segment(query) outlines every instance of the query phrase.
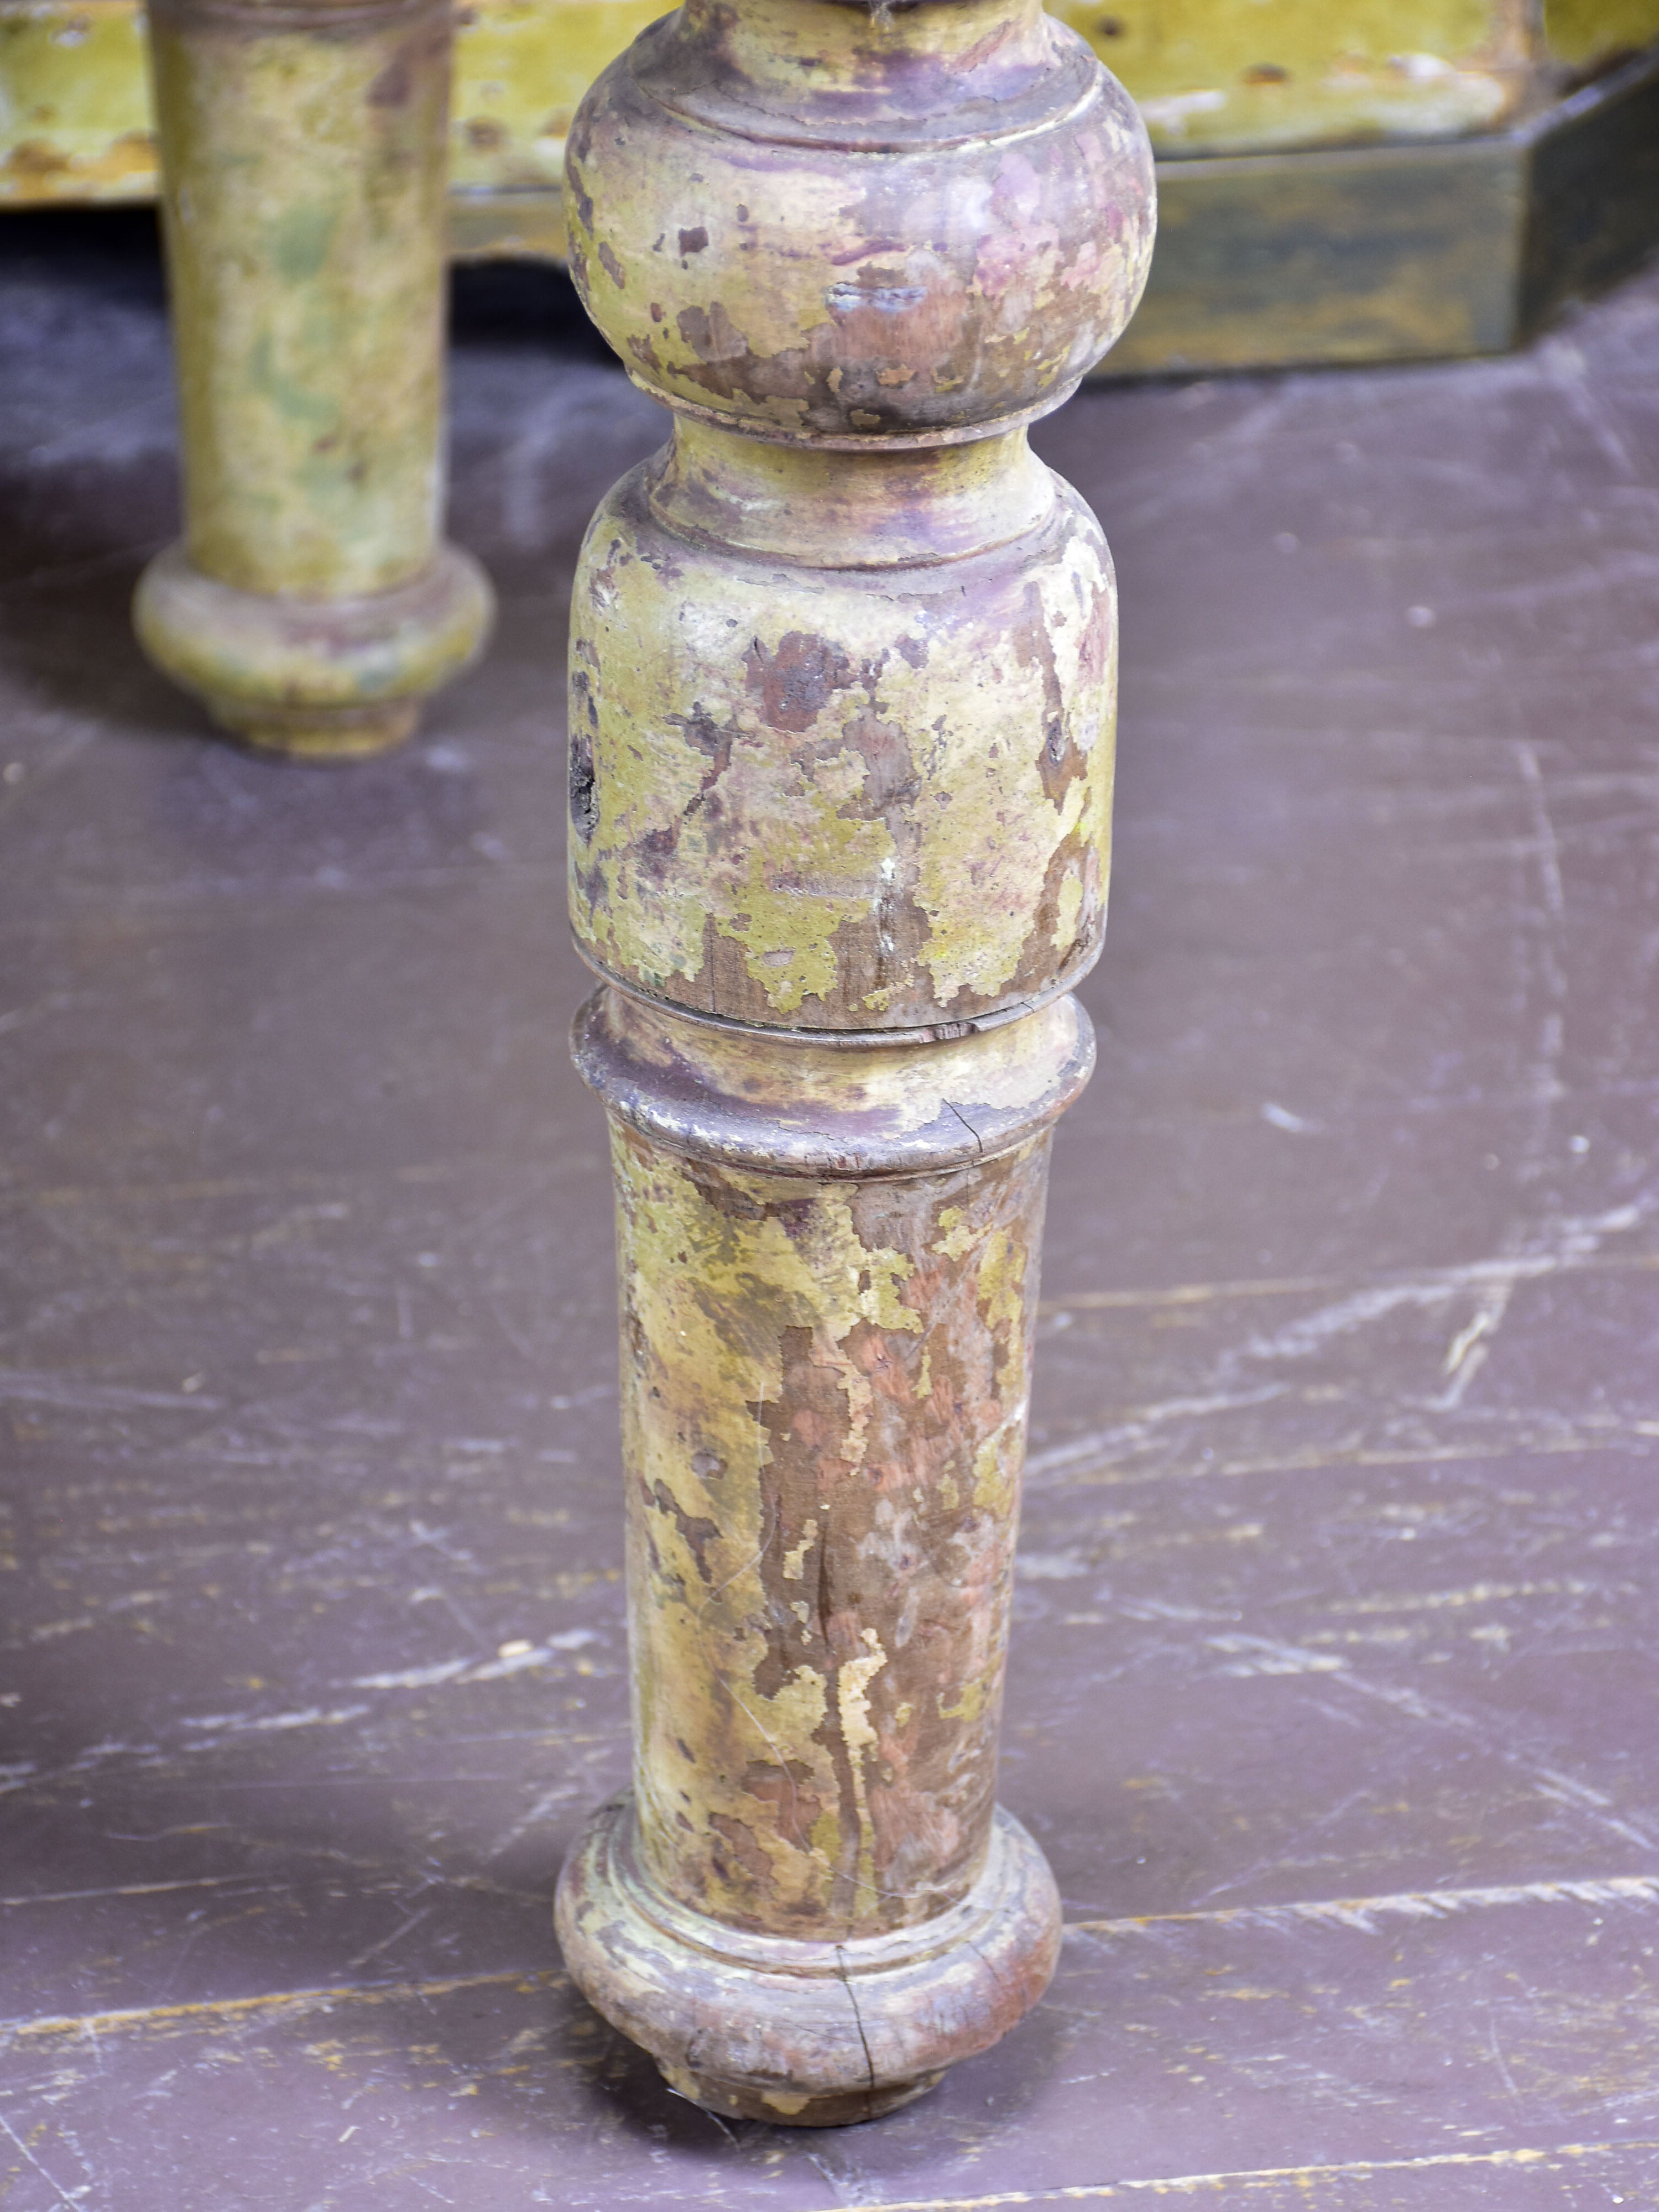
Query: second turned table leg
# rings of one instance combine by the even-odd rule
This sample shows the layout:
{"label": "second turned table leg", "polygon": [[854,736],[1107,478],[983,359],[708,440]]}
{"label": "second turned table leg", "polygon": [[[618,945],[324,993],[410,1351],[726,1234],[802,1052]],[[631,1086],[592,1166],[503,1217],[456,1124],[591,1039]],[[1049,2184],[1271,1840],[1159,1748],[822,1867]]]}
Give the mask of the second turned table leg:
{"label": "second turned table leg", "polygon": [[314,759],[352,758],[398,742],[416,726],[424,698],[478,653],[492,622],[492,592],[477,562],[441,539],[447,128],[452,35],[447,0],[155,0],[149,29],[163,173],[163,210],[182,431],[185,534],[146,571],[134,609],[140,639],[161,668],[201,697],[221,725],[258,747]]}

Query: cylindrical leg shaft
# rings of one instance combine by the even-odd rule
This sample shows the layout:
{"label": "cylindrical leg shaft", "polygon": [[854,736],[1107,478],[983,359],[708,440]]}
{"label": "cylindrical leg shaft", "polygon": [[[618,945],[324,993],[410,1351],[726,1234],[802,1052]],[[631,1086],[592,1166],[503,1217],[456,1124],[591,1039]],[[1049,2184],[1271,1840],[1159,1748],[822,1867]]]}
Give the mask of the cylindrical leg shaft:
{"label": "cylindrical leg shaft", "polygon": [[606,1809],[564,1875],[562,1926],[572,1972],[685,2093],[725,2112],[815,2124],[868,2117],[903,2100],[1016,2021],[1047,1985],[1058,1941],[1058,1905],[1046,1865],[1020,1826],[994,1807],[995,1757],[1049,1124],[1086,1081],[1092,1054],[1086,1024],[1066,997],[1018,1026],[905,1053],[790,1046],[697,1024],[603,990],[578,1024],[579,1062],[612,1110],[622,1256],[630,1620],[638,1764],[635,1797]]}
{"label": "cylindrical leg shaft", "polygon": [[396,743],[414,727],[424,697],[471,659],[489,630],[492,598],[476,562],[441,541],[446,140],[451,38],[448,0],[156,0],[149,17],[183,449],[185,538],[150,564],[134,611],[141,641],[163,670],[203,697],[217,721],[255,745],[313,758],[351,757]]}
{"label": "cylindrical leg shaft", "polygon": [[1024,423],[1062,398],[1132,311],[1151,245],[1150,157],[1133,109],[1078,41],[1028,0],[932,0],[890,11],[832,0],[690,0],[599,80],[569,142],[573,257],[590,309],[643,385],[677,410],[673,444],[614,489],[588,534],[572,611],[571,902],[579,942],[606,980],[577,1021],[577,1060],[611,1115],[622,1258],[635,1788],[595,1816],[561,1876],[558,1928],[578,1984],[684,2092],[720,2112],[811,2125],[866,2118],[902,2102],[1015,2023],[1046,1986],[1059,1943],[1058,1900],[1042,1854],[993,1798],[1049,1127],[1087,1079],[1093,1047],[1069,986],[1097,957],[1104,924],[1115,670],[1115,587],[1099,526],[1026,447]]}

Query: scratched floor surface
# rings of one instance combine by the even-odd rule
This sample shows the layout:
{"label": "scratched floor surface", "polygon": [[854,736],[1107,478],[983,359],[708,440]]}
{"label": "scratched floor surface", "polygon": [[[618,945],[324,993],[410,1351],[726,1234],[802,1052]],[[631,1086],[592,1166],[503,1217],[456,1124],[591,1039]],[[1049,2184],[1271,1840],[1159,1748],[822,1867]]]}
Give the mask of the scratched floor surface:
{"label": "scratched floor surface", "polygon": [[1122,572],[1126,647],[1120,854],[1110,949],[1086,993],[1105,1041],[1100,1076],[1060,1135],[1002,1795],[1047,1845],[1073,1923],[1051,1997],[1017,2036],[899,2117],[837,2135],[722,2126],[669,2095],[562,1978],[547,1902],[574,1820],[626,1771],[609,1218],[599,1118],[566,1066],[562,1031],[583,986],[561,925],[562,603],[586,513],[662,426],[568,318],[550,276],[469,280],[455,364],[455,529],[499,580],[500,641],[402,758],[337,773],[262,766],[225,748],[135,653],[124,613],[137,563],[175,527],[173,435],[160,288],[142,223],[0,227],[0,1073],[4,1535],[0,2203],[6,2212],[416,2212],[422,2207],[951,2207],[1168,2198],[1267,2212],[1451,2212],[1659,2205],[1659,278],[1600,304],[1522,358],[1480,365],[1119,390],[1080,398],[1041,439],[1102,513]]}

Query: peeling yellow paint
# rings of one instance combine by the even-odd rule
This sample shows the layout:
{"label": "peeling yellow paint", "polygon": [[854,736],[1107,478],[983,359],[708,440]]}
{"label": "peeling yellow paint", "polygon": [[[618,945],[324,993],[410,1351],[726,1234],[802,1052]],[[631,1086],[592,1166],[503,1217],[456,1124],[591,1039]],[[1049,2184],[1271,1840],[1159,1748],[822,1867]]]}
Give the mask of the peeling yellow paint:
{"label": "peeling yellow paint", "polygon": [[[633,1367],[624,1395],[634,1563],[631,1602],[639,1735],[636,1776],[646,1863],[665,1886],[741,1924],[859,1926],[892,1917],[872,1779],[915,1719],[915,1696],[896,1697],[884,1717],[872,1699],[895,1654],[867,1620],[843,1650],[833,1619],[817,1620],[811,1601],[851,1506],[868,1519],[871,1478],[896,1446],[884,1371],[895,1344],[912,1340],[911,1373],[947,1352],[955,1373],[970,1347],[917,1297],[938,1239],[927,1206],[903,1248],[870,1233],[877,1206],[850,1186],[696,1167],[619,1128],[616,1134],[625,1322]],[[988,1193],[962,1193],[963,1176],[940,1178],[965,1273],[998,1378],[977,1452],[976,1508],[991,1534],[1017,1485],[1023,1418],[1028,1245],[1017,1245],[999,1193],[1021,1189],[1018,1157]],[[938,1470],[917,1491],[921,1507],[877,1499],[868,1546],[903,1553],[913,1514],[957,1513],[961,1486]],[[1003,1655],[1001,1626],[988,1615],[963,1674],[971,1686],[957,1717],[992,1728]],[[800,1656],[780,1672],[768,1623],[771,1575],[786,1585]],[[810,1506],[792,1526],[784,1448],[813,1454]],[[802,1400],[805,1372],[818,1376],[786,1436],[771,1424]],[[896,1907],[907,1917],[933,1893],[924,1887]]]}
{"label": "peeling yellow paint", "polygon": [[177,3],[154,11],[149,41],[165,169],[163,212],[180,419],[185,536],[149,565],[135,597],[134,623],[149,657],[247,742],[314,757],[353,757],[398,742],[414,727],[423,697],[474,655],[489,627],[490,596],[477,564],[440,542],[446,199],[443,126],[451,67],[448,13],[422,0],[369,16],[217,9]]}
{"label": "peeling yellow paint", "polygon": [[1053,0],[1054,10],[1083,33],[1133,93],[1160,153],[1181,154],[1352,143],[1380,137],[1437,137],[1501,127],[1525,100],[1543,58],[1534,8],[1525,0],[1347,0],[1338,9],[1322,0],[1116,0],[1106,9],[1088,0]]}
{"label": "peeling yellow paint", "polygon": [[[1115,586],[1098,524],[1030,452],[1024,431],[1123,325],[1144,279],[1152,228],[1150,154],[1121,89],[1030,0],[901,11],[698,0],[646,33],[582,102],[566,157],[572,268],[586,305],[638,381],[675,409],[672,443],[615,489],[590,528],[572,598],[570,911],[580,945],[607,981],[576,1021],[577,1060],[612,1113],[622,1261],[636,1789],[595,1816],[561,1880],[559,1922],[583,1986],[687,2094],[736,2116],[777,2118],[776,2080],[812,2086],[796,2123],[865,2119],[927,2087],[947,2059],[985,2046],[1032,2002],[1052,1970],[1058,1905],[1041,1856],[993,1802],[1048,1127],[1086,1078],[1091,1048],[1068,986],[1096,957],[1104,921],[1115,677]],[[782,1960],[835,1961],[854,2017],[798,2014]],[[979,1913],[984,1942],[939,1936],[897,1978],[904,1932]],[[982,128],[941,140],[940,79],[951,74]],[[758,2008],[739,2049],[729,2018],[740,1987]]]}
{"label": "peeling yellow paint", "polygon": [[[1555,71],[1590,71],[1659,40],[1659,0],[1543,0],[1541,25],[1514,0],[1378,0],[1335,11],[1319,0],[1128,0],[1106,9],[1091,0],[1054,0],[1054,12],[1081,32],[1136,99],[1160,151],[1173,154],[1352,143],[1375,137],[1432,137],[1500,127]],[[0,125],[0,204],[150,199],[156,191],[155,154],[138,0],[0,0],[0,73],[13,89],[10,115]],[[663,9],[660,0],[471,0],[458,25],[456,88],[450,131],[452,175],[469,209],[484,201],[510,210],[513,196],[558,192],[569,121],[586,87]],[[775,399],[766,410],[775,421],[798,420],[799,406]],[[915,368],[901,365],[880,372],[887,386],[908,381]]]}
{"label": "peeling yellow paint", "polygon": [[[1056,967],[1074,973],[1093,956],[1103,921],[1112,780],[1115,653],[1110,564],[1097,525],[1066,488],[1046,477],[1037,526],[1004,550],[888,578],[879,570],[815,569],[709,547],[664,527],[665,455],[618,486],[591,526],[571,618],[581,809],[571,845],[573,917],[594,959],[622,980],[697,1009],[773,1023],[805,1018],[835,1027],[903,1027],[931,1007],[969,1015],[1014,1003]],[[811,508],[775,453],[767,466],[808,550]],[[1023,436],[1004,441],[987,503],[1030,466]],[[929,464],[940,475],[962,470],[949,453]],[[939,794],[932,805],[911,803],[919,784]]]}

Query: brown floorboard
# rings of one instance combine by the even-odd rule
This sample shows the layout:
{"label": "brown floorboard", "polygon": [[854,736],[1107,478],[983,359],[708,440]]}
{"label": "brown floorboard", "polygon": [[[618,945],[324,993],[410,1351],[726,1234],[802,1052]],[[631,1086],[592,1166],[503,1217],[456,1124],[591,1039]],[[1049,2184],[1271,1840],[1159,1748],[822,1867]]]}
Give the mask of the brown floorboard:
{"label": "brown floorboard", "polygon": [[468,276],[454,367],[454,532],[491,565],[504,601],[499,643],[401,757],[341,773],[271,767],[229,750],[137,655],[125,613],[137,567],[177,520],[165,322],[143,225],[5,222],[0,249],[0,1440],[8,1499],[0,1530],[0,2208],[15,2212],[708,2205],[740,2212],[1171,2200],[1256,2212],[1540,2212],[1659,2204],[1659,276],[1638,281],[1514,360],[1086,393],[1039,434],[1103,515],[1123,581],[1125,659],[1119,855],[1109,950],[1085,993],[1103,1035],[1101,1073],[1060,1133],[1002,1794],[1049,1850],[1073,1923],[1050,1999],[1008,2042],[891,2119],[834,2135],[720,2124],[672,2096],[562,1979],[548,1899],[573,1825],[627,1765],[609,1206],[600,1117],[567,1065],[562,1032],[584,985],[561,920],[562,607],[584,518],[606,483],[660,439],[661,417],[597,356],[544,275]]}

